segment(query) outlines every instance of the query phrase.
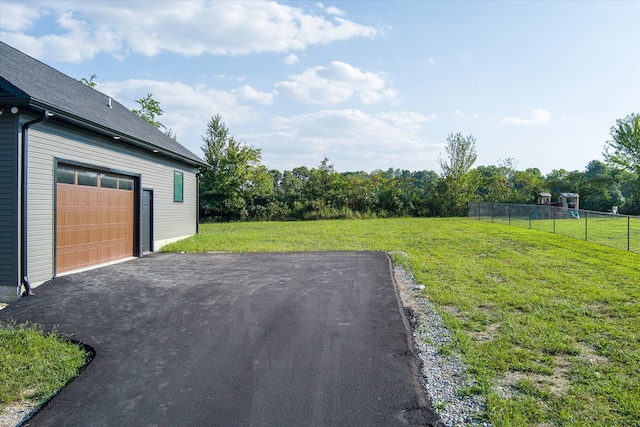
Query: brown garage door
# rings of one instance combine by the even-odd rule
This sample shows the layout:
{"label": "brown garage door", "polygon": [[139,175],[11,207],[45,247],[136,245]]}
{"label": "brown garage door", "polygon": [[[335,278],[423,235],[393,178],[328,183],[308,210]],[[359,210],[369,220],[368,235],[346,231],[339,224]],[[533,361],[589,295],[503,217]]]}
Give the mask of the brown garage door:
{"label": "brown garage door", "polygon": [[134,243],[134,202],[133,179],[66,167],[58,167],[57,178],[56,268],[58,273],[132,256]]}

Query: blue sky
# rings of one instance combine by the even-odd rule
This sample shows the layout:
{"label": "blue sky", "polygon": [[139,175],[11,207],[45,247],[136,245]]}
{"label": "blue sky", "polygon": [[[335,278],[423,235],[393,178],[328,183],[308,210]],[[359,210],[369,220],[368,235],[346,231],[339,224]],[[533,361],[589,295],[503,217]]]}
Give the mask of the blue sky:
{"label": "blue sky", "polygon": [[583,170],[590,160],[600,159],[614,121],[640,109],[640,1],[397,1],[279,2],[257,1],[0,1],[0,40],[77,79],[97,75],[97,88],[130,108],[137,108],[136,100],[151,92],[165,111],[160,120],[178,135],[176,139],[199,156],[208,119],[219,113],[234,136],[262,150],[262,163],[271,169],[288,170],[298,166],[317,167],[325,156],[340,171],[371,171],[378,169],[439,170],[438,161],[450,132],[475,136],[479,165],[491,165],[512,157],[520,170],[536,166],[545,174],[554,169]]}

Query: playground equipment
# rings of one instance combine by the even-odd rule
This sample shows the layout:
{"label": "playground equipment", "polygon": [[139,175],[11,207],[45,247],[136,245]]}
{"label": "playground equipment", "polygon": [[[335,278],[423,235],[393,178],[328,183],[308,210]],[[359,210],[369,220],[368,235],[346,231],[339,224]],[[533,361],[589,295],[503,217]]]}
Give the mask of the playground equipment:
{"label": "playground equipment", "polygon": [[579,210],[579,200],[580,196],[576,193],[560,193],[559,200],[561,207],[570,209]]}
{"label": "playground equipment", "polygon": [[550,205],[551,203],[552,195],[549,193],[545,192],[538,194],[538,203],[536,204],[543,205]]}
{"label": "playground equipment", "polygon": [[[538,205],[555,207],[555,217],[563,216],[562,211],[567,218],[580,219],[579,208],[579,199],[580,197],[578,193],[559,193],[559,202],[552,202],[552,195],[546,191],[538,194]],[[530,220],[548,218],[550,211],[544,210],[541,217],[541,209],[537,209],[530,217]]]}

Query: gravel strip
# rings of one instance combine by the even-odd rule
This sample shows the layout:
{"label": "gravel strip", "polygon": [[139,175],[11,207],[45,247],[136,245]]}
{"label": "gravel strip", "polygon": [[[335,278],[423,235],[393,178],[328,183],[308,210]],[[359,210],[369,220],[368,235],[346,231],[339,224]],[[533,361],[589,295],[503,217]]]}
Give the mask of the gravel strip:
{"label": "gravel strip", "polygon": [[0,415],[0,427],[12,427],[20,425],[34,413],[37,407],[33,404],[28,402],[19,402],[7,406]]}
{"label": "gravel strip", "polygon": [[444,356],[437,350],[442,346],[452,342],[451,334],[445,327],[441,318],[436,311],[434,304],[423,296],[422,291],[424,286],[416,283],[413,277],[402,266],[394,266],[394,277],[398,287],[398,291],[412,328],[415,350],[422,362],[422,380],[425,390],[433,408],[440,416],[444,424],[449,427],[472,426],[490,427],[491,423],[480,421],[486,406],[484,399],[480,396],[460,396],[458,393],[461,388],[471,386],[474,382],[469,379],[459,355],[455,354]]}

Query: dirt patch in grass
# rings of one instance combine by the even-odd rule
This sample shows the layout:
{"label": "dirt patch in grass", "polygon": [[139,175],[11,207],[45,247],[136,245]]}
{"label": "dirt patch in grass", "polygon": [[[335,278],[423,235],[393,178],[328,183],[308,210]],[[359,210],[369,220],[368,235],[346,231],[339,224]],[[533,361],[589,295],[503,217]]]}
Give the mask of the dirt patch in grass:
{"label": "dirt patch in grass", "polygon": [[485,330],[479,331],[467,331],[466,333],[477,342],[485,342],[493,340],[497,336],[498,330],[502,324],[499,323],[494,323],[487,326]]}
{"label": "dirt patch in grass", "polygon": [[499,395],[504,398],[512,398],[521,393],[523,382],[533,385],[540,393],[548,393],[556,397],[564,396],[568,391],[570,382],[569,377],[569,373],[572,369],[574,356],[558,355],[554,357],[554,365],[553,372],[549,375],[537,373],[514,371],[506,372],[504,376],[499,380],[495,388]]}
{"label": "dirt patch in grass", "polygon": [[609,359],[604,356],[598,355],[595,349],[586,345],[578,345],[579,352],[580,352],[578,357],[583,360],[592,364],[599,365],[609,363]]}

